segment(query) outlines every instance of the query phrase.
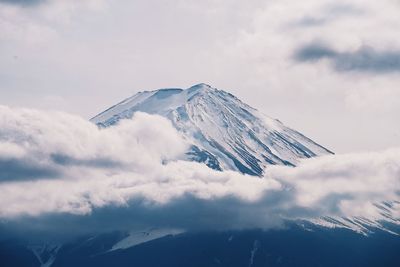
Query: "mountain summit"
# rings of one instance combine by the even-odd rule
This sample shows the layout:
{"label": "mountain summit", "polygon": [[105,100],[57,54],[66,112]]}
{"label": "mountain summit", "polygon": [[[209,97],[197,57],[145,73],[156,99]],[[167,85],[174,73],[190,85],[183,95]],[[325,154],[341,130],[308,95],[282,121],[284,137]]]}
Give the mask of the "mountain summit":
{"label": "mountain summit", "polygon": [[284,125],[278,120],[269,117],[246,104],[231,94],[204,84],[198,84],[187,89],[171,88],[140,92],[115,105],[91,119],[91,121],[101,127],[108,127],[115,124],[122,119],[130,118],[137,111],[160,115],[169,119],[180,133],[192,144],[191,149],[187,153],[187,159],[205,163],[209,167],[219,170],[233,170],[253,175],[261,175],[269,165],[284,165],[295,166],[300,159],[333,153],[300,133]]}

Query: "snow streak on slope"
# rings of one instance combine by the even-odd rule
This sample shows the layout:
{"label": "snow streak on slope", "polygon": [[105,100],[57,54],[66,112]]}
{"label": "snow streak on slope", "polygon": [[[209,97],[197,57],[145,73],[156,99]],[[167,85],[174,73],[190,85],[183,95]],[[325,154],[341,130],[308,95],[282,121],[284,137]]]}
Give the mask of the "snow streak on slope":
{"label": "snow streak on slope", "polygon": [[284,165],[295,166],[300,159],[333,153],[298,132],[283,125],[280,121],[270,118],[244,103],[234,96],[224,91],[215,89],[205,84],[199,84],[185,90],[177,88],[140,92],[103,112],[90,120],[103,128],[117,123],[121,119],[130,118],[137,111],[161,115],[171,120],[173,124],[182,134],[187,141],[192,144],[191,149],[187,154],[187,159],[205,163],[211,168],[219,170],[233,170],[254,175],[262,175],[267,165]]}
{"label": "snow streak on slope", "polygon": [[384,231],[396,235],[400,235],[400,221],[399,217],[400,211],[400,201],[385,201],[374,204],[377,215],[376,216],[362,217],[356,216],[350,217],[328,216],[323,216],[317,219],[313,219],[307,220],[313,224],[329,228],[342,228],[351,230],[359,233],[364,235],[368,235],[373,233],[377,230]]}
{"label": "snow streak on slope", "polygon": [[28,246],[34,254],[38,260],[40,264],[40,267],[51,267],[54,262],[56,258],[57,254],[61,247],[61,245],[57,245],[41,244],[42,245]]}
{"label": "snow streak on slope", "polygon": [[114,250],[131,248],[131,247],[147,242],[167,236],[180,234],[184,232],[183,230],[175,229],[147,229],[149,230],[141,231],[134,231],[130,232],[128,236],[115,244],[113,246],[110,251],[114,251]]}

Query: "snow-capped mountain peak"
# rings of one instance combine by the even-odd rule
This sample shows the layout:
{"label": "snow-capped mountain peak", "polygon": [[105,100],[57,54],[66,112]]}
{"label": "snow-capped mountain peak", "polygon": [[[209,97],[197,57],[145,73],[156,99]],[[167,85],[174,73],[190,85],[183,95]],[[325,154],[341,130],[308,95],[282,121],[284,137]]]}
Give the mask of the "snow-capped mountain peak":
{"label": "snow-capped mountain peak", "polygon": [[108,127],[116,124],[119,120],[129,118],[137,111],[160,115],[169,119],[180,133],[192,144],[191,149],[187,153],[187,159],[205,163],[212,168],[220,170],[234,170],[253,175],[261,175],[267,166],[277,164],[295,166],[300,159],[333,153],[298,132],[284,125],[278,120],[269,117],[246,104],[231,94],[202,83],[186,89],[171,88],[140,92],[115,105],[90,120],[101,127]]}

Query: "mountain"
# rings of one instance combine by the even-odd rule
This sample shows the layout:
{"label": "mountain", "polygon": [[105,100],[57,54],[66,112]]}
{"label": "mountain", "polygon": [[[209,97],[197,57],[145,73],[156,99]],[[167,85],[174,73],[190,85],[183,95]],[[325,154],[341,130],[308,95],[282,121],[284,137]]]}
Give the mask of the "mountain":
{"label": "mountain", "polygon": [[20,243],[7,241],[0,244],[0,265],[7,267],[29,266],[38,267],[87,267],[116,266],[121,267],[130,266],[153,267],[190,266],[188,267],[213,266],[239,267],[274,266],[278,267],[309,266],[315,267],[320,266],[365,266],[374,267],[378,266],[393,267],[398,266],[400,261],[399,249],[400,245],[400,237],[385,232],[379,231],[369,236],[360,235],[346,229],[330,229],[314,227],[305,229],[295,225],[289,225],[285,228],[266,231],[256,229],[252,230],[205,232],[194,232],[168,235],[127,247],[117,249],[113,249],[114,244],[125,237],[124,232],[114,232],[96,235],[88,235],[66,243],[57,249],[57,257],[47,261],[38,256],[36,251],[27,249]]}
{"label": "mountain", "polygon": [[300,159],[329,154],[332,152],[298,132],[284,125],[278,120],[269,117],[246,104],[231,94],[204,84],[198,84],[187,89],[171,88],[140,92],[126,99],[94,117],[90,120],[101,127],[108,127],[117,123],[122,119],[130,118],[137,111],[160,115],[170,120],[178,131],[190,142],[191,147],[186,156],[187,160],[192,160],[205,163],[209,167],[219,170],[232,170],[253,175],[262,175],[265,169],[270,165],[284,165],[295,166]]}
{"label": "mountain", "polygon": [[[109,127],[124,119],[131,118],[135,112],[139,111],[153,114],[157,114],[169,119],[175,127],[192,146],[185,156],[187,160],[202,162],[211,168],[218,170],[233,170],[248,174],[261,176],[270,165],[282,165],[295,166],[301,159],[330,154],[333,153],[302,134],[284,125],[278,120],[267,116],[250,106],[244,103],[232,94],[212,87],[206,84],[197,84],[187,89],[171,88],[140,92],[124,100],[92,118],[91,121],[101,127]],[[330,228],[342,228],[365,234],[371,233],[378,229],[391,232],[391,224],[399,224],[396,214],[396,206],[392,202],[376,203],[375,207],[379,214],[378,218],[361,218],[323,217],[311,220],[313,224]],[[384,218],[384,222],[379,221]]]}
{"label": "mountain", "polygon": [[[309,219],[286,220],[282,228],[269,230],[251,229],[216,231],[209,230],[201,232],[169,228],[152,228],[140,230],[108,230],[90,233],[62,241],[33,241],[21,235],[10,239],[6,230],[0,227],[0,266],[10,267],[25,266],[41,267],[86,266],[166,266],[323,266],[398,266],[400,261],[399,249],[400,245],[400,222],[397,218],[399,202],[382,202],[375,205],[380,215],[376,218],[350,217],[325,217]],[[234,170],[253,175],[262,175],[270,165],[281,165],[296,166],[300,159],[333,153],[298,132],[284,125],[278,120],[268,117],[227,92],[213,88],[204,84],[199,84],[187,89],[164,89],[141,92],[115,105],[90,120],[100,127],[110,127],[123,119],[129,118],[138,111],[161,115],[170,120],[174,126],[192,146],[185,156],[187,160],[202,162],[211,168],[219,170]]]}

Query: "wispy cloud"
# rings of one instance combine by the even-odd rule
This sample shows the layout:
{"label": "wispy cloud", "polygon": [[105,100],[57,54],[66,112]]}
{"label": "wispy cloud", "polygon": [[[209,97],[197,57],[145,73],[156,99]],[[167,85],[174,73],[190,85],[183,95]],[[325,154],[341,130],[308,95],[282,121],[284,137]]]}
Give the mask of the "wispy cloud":
{"label": "wispy cloud", "polygon": [[300,48],[299,50],[295,52],[294,58],[298,61],[302,62],[313,61],[317,61],[324,58],[335,58],[338,54],[332,49],[327,46],[318,43],[314,43]]}
{"label": "wispy cloud", "polygon": [[318,61],[324,59],[328,59],[332,63],[334,70],[341,72],[356,71],[361,72],[384,73],[400,72],[400,50],[390,50],[378,51],[373,48],[365,46],[361,47],[357,50],[349,52],[339,52],[325,45],[316,43],[313,43],[302,47],[295,52],[294,59],[300,62],[309,62]]}
{"label": "wispy cloud", "polygon": [[351,5],[339,4],[335,5],[327,5],[322,8],[319,11],[315,11],[311,14],[304,15],[303,17],[289,24],[291,26],[310,27],[319,26],[323,26],[323,25],[348,16],[353,17],[363,14],[363,9]]}
{"label": "wispy cloud", "polygon": [[3,3],[13,5],[30,6],[35,6],[40,4],[46,1],[47,0],[0,0],[0,3]]}

